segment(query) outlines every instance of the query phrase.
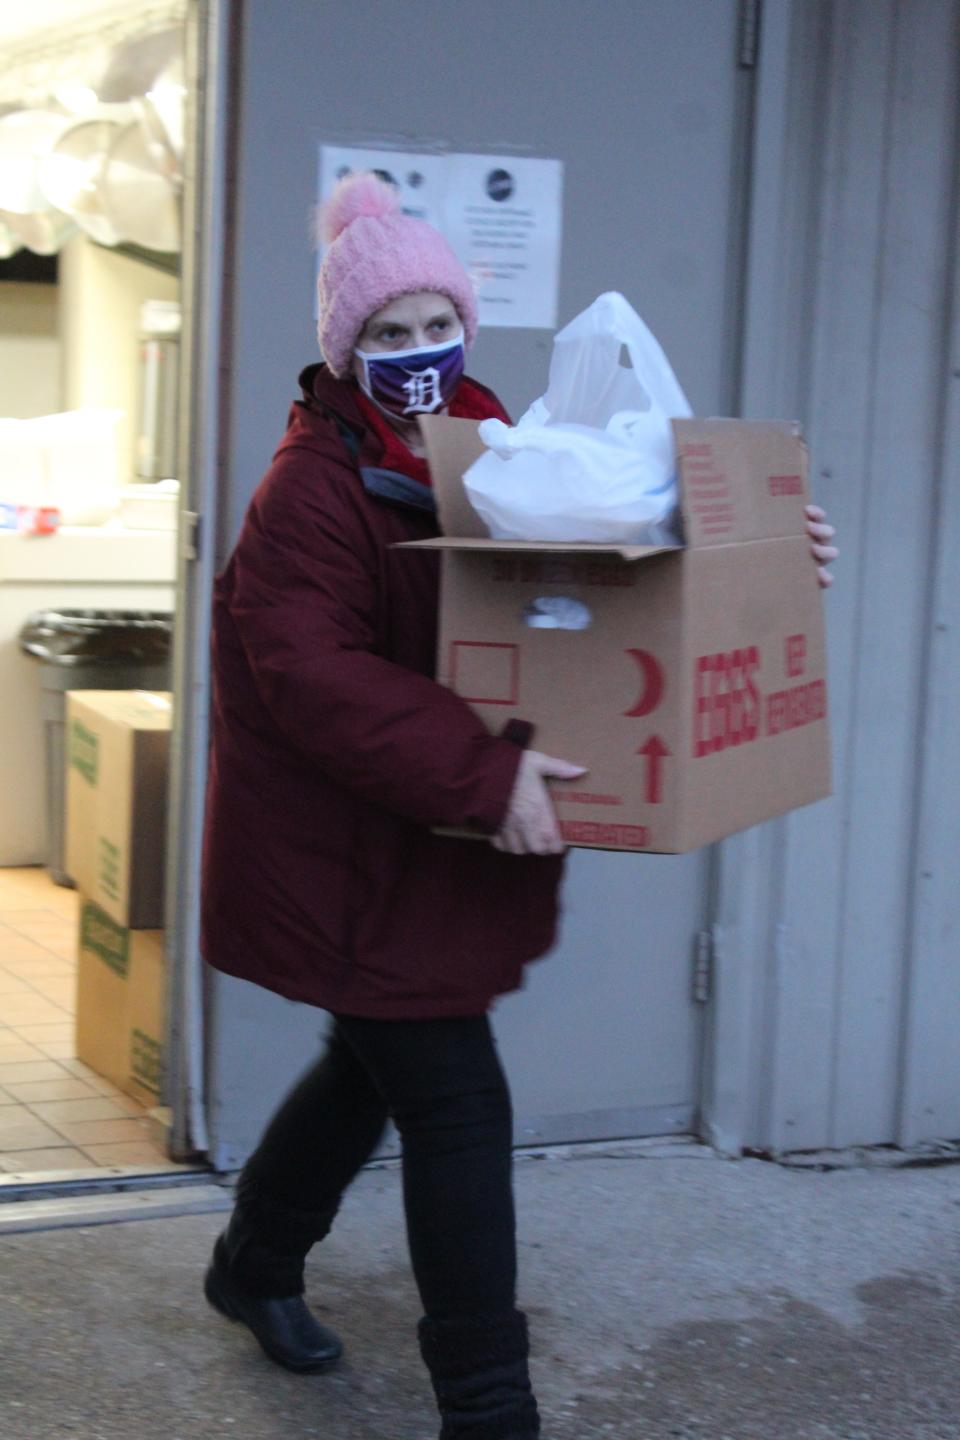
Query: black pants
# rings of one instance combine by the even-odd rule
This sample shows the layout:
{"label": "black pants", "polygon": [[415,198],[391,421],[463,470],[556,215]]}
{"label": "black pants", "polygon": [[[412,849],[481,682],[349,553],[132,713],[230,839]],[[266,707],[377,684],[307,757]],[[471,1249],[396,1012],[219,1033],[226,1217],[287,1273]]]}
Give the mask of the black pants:
{"label": "black pants", "polygon": [[513,1309],[516,1283],[515,1222],[511,1178],[512,1117],[509,1092],[487,1017],[448,1020],[384,1021],[337,1016],[325,1056],[302,1079],[279,1108],[239,1179],[237,1211],[231,1225],[231,1269],[252,1292],[267,1296],[302,1292],[303,1259],[311,1244],[329,1231],[344,1191],[379,1142],[388,1118],[392,1118],[402,1139],[404,1201],[412,1265],[425,1313],[435,1319],[487,1315]]}

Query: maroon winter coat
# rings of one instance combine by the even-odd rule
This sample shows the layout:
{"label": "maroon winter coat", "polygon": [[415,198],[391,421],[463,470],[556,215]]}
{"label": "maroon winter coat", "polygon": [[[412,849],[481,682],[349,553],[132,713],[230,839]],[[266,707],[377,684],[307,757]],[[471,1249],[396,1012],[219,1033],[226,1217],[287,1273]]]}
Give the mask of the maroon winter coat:
{"label": "maroon winter coat", "polygon": [[[434,681],[438,571],[436,554],[392,549],[399,542],[437,534],[432,493],[428,486],[378,466],[384,447],[356,404],[354,386],[313,365],[301,377],[304,399],[293,404],[286,434],[249,508],[236,549],[216,585],[213,622],[214,713],[203,866],[203,954],[212,966],[292,998],[345,1014],[385,1018],[479,1015],[495,996],[521,985],[523,965],[551,947],[561,860],[501,854],[485,841],[439,837],[428,828],[440,824],[494,834],[503,820],[522,752],[512,740],[491,735],[463,701]],[[474,385],[471,394],[489,414],[504,414],[492,394]]]}

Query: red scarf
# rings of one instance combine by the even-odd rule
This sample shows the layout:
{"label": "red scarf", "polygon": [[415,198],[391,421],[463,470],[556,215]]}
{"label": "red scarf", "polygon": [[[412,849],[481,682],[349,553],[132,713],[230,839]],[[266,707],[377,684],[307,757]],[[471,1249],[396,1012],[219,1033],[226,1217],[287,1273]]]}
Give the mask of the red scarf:
{"label": "red scarf", "polygon": [[[383,442],[383,452],[380,463],[383,468],[397,472],[428,486],[431,482],[427,459],[413,454],[373,401],[357,386],[355,396],[358,405],[369,426]],[[509,423],[509,417],[493,396],[466,378],[462,378],[446,412],[452,417],[477,420],[499,418]]]}

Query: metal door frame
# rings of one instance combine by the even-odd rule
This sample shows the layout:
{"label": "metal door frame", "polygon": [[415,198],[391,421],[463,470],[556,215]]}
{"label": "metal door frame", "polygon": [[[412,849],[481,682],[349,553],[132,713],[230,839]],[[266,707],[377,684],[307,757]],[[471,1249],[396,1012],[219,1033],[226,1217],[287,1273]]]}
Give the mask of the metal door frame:
{"label": "metal door frame", "polygon": [[211,689],[209,643],[218,507],[231,388],[224,381],[222,357],[228,353],[232,262],[232,163],[237,141],[229,99],[236,81],[241,8],[234,0],[189,0],[186,24],[189,121],[186,160],[182,292],[185,302],[182,346],[180,455],[181,493],[173,679],[175,702],[169,799],[166,925],[169,981],[167,1027],[167,1099],[172,1111],[171,1150],[176,1159],[205,1153],[208,1148],[205,1071],[204,980],[199,948],[199,883]]}
{"label": "metal door frame", "polygon": [[[806,407],[810,301],[813,297],[820,147],[816,142],[826,111],[826,85],[834,0],[779,0],[762,8],[751,159],[749,236],[747,245],[738,414],[746,418],[801,418]],[[721,842],[715,849],[712,926],[713,978],[701,1116],[701,1136],[722,1153],[735,1156],[756,1139],[761,1075],[772,1073],[777,978],[782,966],[785,939],[779,917],[789,817],[782,817]]]}
{"label": "metal door frame", "polygon": [[[176,1156],[208,1150],[203,1013],[204,987],[199,948],[199,876],[210,701],[209,640],[211,602],[230,390],[225,367],[231,321],[233,163],[238,139],[229,101],[239,77],[243,0],[190,0],[187,20],[194,139],[189,148],[183,279],[185,308],[181,446],[183,485],[174,672],[176,707],[172,761],[167,928],[170,969],[168,1098],[173,1114],[172,1146]],[[783,371],[783,282],[806,222],[796,209],[796,171],[811,163],[790,131],[790,97],[815,71],[810,39],[829,12],[829,0],[781,0],[774,6],[744,3],[744,33],[760,31],[753,94],[746,119],[750,164],[746,242],[730,262],[742,267],[743,314],[731,314],[731,348],[740,352],[731,369],[739,414],[777,415],[793,397],[797,374]],[[725,1153],[740,1153],[753,1089],[750,1056],[775,915],[769,882],[776,821],[725,842],[713,851],[708,899],[712,920],[714,982],[705,1017],[699,1122],[702,1137]]]}

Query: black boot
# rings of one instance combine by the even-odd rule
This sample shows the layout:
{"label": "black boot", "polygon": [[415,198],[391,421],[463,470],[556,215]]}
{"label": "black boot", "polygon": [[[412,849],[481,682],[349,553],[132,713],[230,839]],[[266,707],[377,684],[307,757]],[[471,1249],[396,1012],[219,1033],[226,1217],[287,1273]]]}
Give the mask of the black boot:
{"label": "black boot", "polygon": [[429,1371],[442,1420],[440,1440],[526,1440],[540,1435],[539,1416],[528,1373],[528,1344],[526,1316],[515,1309],[504,1314],[473,1319],[439,1320],[424,1318],[419,1325],[420,1352]]}
{"label": "black boot", "polygon": [[231,1269],[229,1240],[231,1226],[216,1242],[211,1263],[205,1275],[204,1293],[209,1303],[229,1319],[243,1323],[249,1328],[269,1358],[289,1370],[299,1373],[312,1373],[329,1368],[341,1355],[343,1347],[338,1337],[315,1319],[302,1298],[302,1280],[299,1289],[289,1294],[290,1285],[277,1285],[289,1293],[273,1295],[262,1293],[263,1284],[248,1289]]}

